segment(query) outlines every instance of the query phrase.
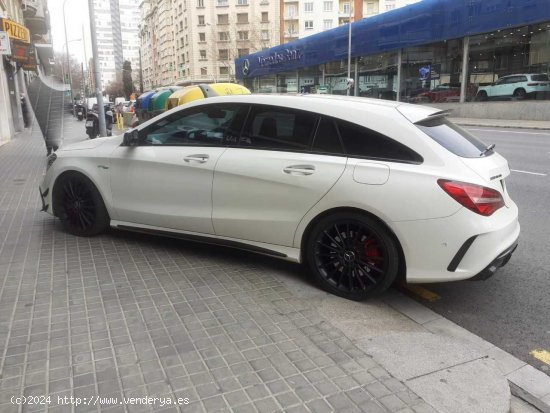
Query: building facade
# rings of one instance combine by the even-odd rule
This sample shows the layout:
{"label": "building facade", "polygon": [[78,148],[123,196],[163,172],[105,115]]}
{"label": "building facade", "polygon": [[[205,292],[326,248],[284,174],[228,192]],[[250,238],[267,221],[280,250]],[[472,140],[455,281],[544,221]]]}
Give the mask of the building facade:
{"label": "building facade", "polygon": [[139,20],[139,0],[94,0],[94,7],[95,23],[97,35],[98,57],[103,87],[122,78],[123,63],[125,59],[131,62],[134,79],[139,72],[140,66],[139,53],[140,49],[138,24]]}
{"label": "building facade", "polygon": [[140,5],[141,16],[140,29],[144,90],[149,90],[161,86],[234,81],[236,75],[234,71],[234,59],[279,44],[280,34],[280,1],[270,0],[143,0]]}
{"label": "building facade", "polygon": [[334,28],[347,23],[351,20],[356,21],[411,4],[415,3],[421,0],[283,0],[281,4],[281,44],[302,38]]}
{"label": "building facade", "polygon": [[37,63],[43,58],[45,67],[49,67],[49,60],[52,56],[52,50],[49,38],[50,23],[46,0],[0,0],[0,145],[10,140],[16,132],[22,131],[32,120],[27,109],[28,101],[26,86],[29,80],[37,71]]}
{"label": "building facade", "polygon": [[291,92],[347,94],[348,69],[355,82],[350,94],[416,103],[463,102],[493,100],[508,100],[528,102],[528,98],[546,100],[550,98],[550,52],[550,8],[548,0],[471,0],[467,3],[450,0],[426,0],[352,23],[351,44],[347,25],[323,32],[238,59],[235,68],[239,81],[254,92]]}

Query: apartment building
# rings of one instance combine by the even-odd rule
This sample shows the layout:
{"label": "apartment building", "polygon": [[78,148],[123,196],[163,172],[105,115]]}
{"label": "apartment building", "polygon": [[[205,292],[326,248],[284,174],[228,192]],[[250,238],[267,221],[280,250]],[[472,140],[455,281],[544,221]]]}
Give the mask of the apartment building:
{"label": "apartment building", "polygon": [[353,22],[355,21],[417,2],[421,0],[283,0],[281,3],[281,37],[280,42],[285,43],[330,29],[349,22],[350,14]]}
{"label": "apartment building", "polygon": [[133,77],[137,78],[136,74],[139,73],[139,50],[140,50],[138,25],[140,16],[139,7],[139,0],[94,0],[94,10],[98,49],[98,57],[103,87],[118,79],[122,79],[123,60],[128,60],[132,63]]}
{"label": "apartment building", "polygon": [[234,60],[239,57],[277,45],[280,38],[280,0],[143,0],[140,5],[141,18],[140,29],[144,89],[149,90],[160,86],[235,81]]}

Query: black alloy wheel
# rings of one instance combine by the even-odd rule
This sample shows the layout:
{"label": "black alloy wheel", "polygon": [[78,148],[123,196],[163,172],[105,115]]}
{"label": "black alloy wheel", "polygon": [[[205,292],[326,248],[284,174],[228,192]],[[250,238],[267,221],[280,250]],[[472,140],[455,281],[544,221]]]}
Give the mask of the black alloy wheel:
{"label": "black alloy wheel", "polygon": [[109,217],[100,194],[95,186],[89,179],[78,173],[70,173],[61,176],[56,183],[54,189],[54,211],[59,218],[65,230],[74,235],[81,236],[92,236],[105,231],[108,227],[109,223]]}
{"label": "black alloy wheel", "polygon": [[357,300],[363,300],[380,293],[387,289],[397,277],[399,256],[395,242],[386,229],[372,218],[358,214],[349,214],[336,214],[321,220],[311,232],[306,250],[308,263],[316,279],[322,287],[330,292],[348,299]]}

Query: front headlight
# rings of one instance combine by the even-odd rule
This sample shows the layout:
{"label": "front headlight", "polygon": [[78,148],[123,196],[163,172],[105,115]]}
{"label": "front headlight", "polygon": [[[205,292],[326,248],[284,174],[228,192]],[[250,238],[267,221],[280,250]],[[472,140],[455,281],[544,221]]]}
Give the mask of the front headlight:
{"label": "front headlight", "polygon": [[47,159],[47,164],[46,171],[50,168],[57,158],[57,155],[54,153],[50,154]]}

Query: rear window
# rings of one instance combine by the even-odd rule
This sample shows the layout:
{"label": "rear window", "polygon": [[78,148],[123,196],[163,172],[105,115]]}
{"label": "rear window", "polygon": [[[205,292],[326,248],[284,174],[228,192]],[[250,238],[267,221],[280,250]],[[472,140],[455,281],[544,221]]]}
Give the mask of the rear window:
{"label": "rear window", "polygon": [[423,162],[423,158],[416,152],[404,145],[382,134],[359,125],[345,121],[339,120],[337,126],[347,155],[351,157],[356,157],[408,163],[419,164]]}
{"label": "rear window", "polygon": [[533,81],[549,81],[549,79],[548,75],[544,74],[539,74],[535,75],[532,75],[531,77]]}
{"label": "rear window", "polygon": [[[416,126],[424,132],[430,137],[455,155],[466,158],[479,158],[487,147],[487,145],[465,130],[459,127],[443,117],[435,117],[426,119],[416,123]],[[483,156],[490,156],[494,151],[487,151]]]}

